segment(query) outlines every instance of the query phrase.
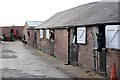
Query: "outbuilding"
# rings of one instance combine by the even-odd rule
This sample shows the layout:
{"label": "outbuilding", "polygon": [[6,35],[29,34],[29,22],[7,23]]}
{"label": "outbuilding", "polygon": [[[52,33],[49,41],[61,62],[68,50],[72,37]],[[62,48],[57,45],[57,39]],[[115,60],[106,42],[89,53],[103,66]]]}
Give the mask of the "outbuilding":
{"label": "outbuilding", "polygon": [[43,21],[26,21],[25,26],[23,30],[23,42],[28,44],[29,45],[30,45],[36,48],[36,39],[37,41],[36,36],[36,30],[33,29],[43,23]]}
{"label": "outbuilding", "polygon": [[[92,71],[94,71],[104,76],[110,76],[111,74],[111,69],[113,64],[116,63],[117,75],[120,79],[120,46],[119,42],[120,36],[120,12],[119,14],[120,7],[120,3],[119,1],[117,2],[94,2],[83,5],[67,10],[60,12],[57,13],[47,20],[37,28],[38,30],[37,29],[39,36],[40,40],[38,40],[38,45],[44,52],[52,54],[58,58],[72,65],[77,65],[83,68],[88,69]],[[54,37],[52,41],[50,37],[48,38],[47,38],[49,34],[51,37],[51,30],[54,34]],[[52,47],[52,51],[51,49]]]}
{"label": "outbuilding", "polygon": [[22,33],[24,26],[18,26],[12,25],[14,26],[1,26],[2,31],[1,32],[2,35],[4,36],[5,40],[12,40],[17,39],[21,40],[23,35],[23,31]]}

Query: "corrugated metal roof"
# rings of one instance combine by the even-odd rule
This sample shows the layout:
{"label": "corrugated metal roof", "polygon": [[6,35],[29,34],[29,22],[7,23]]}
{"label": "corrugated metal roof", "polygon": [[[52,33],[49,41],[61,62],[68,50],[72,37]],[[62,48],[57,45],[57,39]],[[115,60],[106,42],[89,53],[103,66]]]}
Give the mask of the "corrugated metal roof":
{"label": "corrugated metal roof", "polygon": [[28,26],[31,27],[36,27],[43,23],[43,21],[27,21]]}
{"label": "corrugated metal roof", "polygon": [[120,13],[119,11],[120,9],[120,2],[92,2],[94,3],[90,3],[76,7],[65,11],[59,12],[54,15],[42,24],[38,26],[40,27],[38,28],[63,28],[67,26],[68,27],[73,26],[77,26],[88,25],[102,23],[109,23],[120,22],[120,15],[119,17]]}

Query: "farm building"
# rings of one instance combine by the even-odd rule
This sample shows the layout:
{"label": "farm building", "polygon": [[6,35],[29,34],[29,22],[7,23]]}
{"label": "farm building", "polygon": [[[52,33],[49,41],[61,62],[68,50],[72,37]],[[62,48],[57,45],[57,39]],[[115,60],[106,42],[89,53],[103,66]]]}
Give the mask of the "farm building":
{"label": "farm building", "polygon": [[32,46],[34,46],[35,36],[33,36],[37,33],[34,32],[34,28],[41,24],[43,21],[26,21],[25,26],[23,30],[23,41],[27,43]]}
{"label": "farm building", "polygon": [[5,37],[7,38],[5,39],[10,39],[12,36],[13,35],[15,39],[20,39],[20,41],[23,35],[23,31],[22,33],[24,26],[18,26],[12,25],[14,26],[1,26],[2,31],[2,35]]}
{"label": "farm building", "polygon": [[111,69],[113,64],[116,63],[117,75],[120,79],[120,46],[119,42],[120,36],[120,14],[119,9],[120,3],[119,1],[117,2],[96,2],[90,3],[83,5],[67,10],[60,12],[57,13],[40,25],[36,28],[37,36],[37,48],[62,60],[72,65],[77,65],[83,68],[88,69],[92,71],[94,71],[101,75],[106,76],[110,76],[111,74]]}

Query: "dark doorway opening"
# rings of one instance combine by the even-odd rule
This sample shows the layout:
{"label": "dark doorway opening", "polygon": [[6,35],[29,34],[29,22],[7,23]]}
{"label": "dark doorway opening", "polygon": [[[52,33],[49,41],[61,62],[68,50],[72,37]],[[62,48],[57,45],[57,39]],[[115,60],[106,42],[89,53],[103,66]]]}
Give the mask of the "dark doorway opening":
{"label": "dark doorway opening", "polygon": [[36,50],[37,46],[37,34],[35,30],[34,32],[34,47]]}
{"label": "dark doorway opening", "polygon": [[100,74],[100,75],[104,76],[108,75],[106,73],[106,47],[105,49],[106,43],[105,30],[105,25],[99,25],[98,28],[98,33],[96,33],[97,37],[97,41],[98,45],[97,51],[94,51],[94,58],[95,62],[94,60],[95,67],[95,70],[99,72]]}
{"label": "dark doorway opening", "polygon": [[12,33],[10,34],[14,33],[13,29],[12,28],[10,33]]}
{"label": "dark doorway opening", "polygon": [[10,32],[10,37],[8,37],[9,42],[10,41],[14,41],[14,29],[11,29]]}
{"label": "dark doorway opening", "polygon": [[70,28],[68,31],[68,64],[74,65],[74,66],[78,65],[78,44],[76,43],[77,41],[77,28]]}
{"label": "dark doorway opening", "polygon": [[99,35],[101,35],[101,39],[100,40],[102,41],[100,41],[102,45],[102,48],[105,48],[106,44],[106,40],[105,33],[105,25],[100,25],[99,28]]}
{"label": "dark doorway opening", "polygon": [[28,37],[30,37],[30,32],[28,30],[27,33]]}

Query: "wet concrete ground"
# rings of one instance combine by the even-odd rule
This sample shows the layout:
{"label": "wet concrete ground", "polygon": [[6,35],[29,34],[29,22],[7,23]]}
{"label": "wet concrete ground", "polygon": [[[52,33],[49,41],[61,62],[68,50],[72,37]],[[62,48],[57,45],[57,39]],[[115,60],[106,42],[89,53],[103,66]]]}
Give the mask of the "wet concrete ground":
{"label": "wet concrete ground", "polygon": [[29,49],[26,47],[24,46],[27,46],[21,43],[23,42],[19,42],[19,41],[17,42],[2,42],[2,44],[0,44],[0,46],[1,48],[2,46],[2,50],[0,47],[1,50],[0,50],[1,52],[0,53],[2,53],[0,58],[0,62],[1,66],[0,67],[1,77],[4,78],[70,78],[58,69],[52,66],[54,65],[52,64],[48,62],[48,63],[43,60],[42,56],[40,57],[39,55],[39,57],[33,54],[34,52],[33,50]]}
{"label": "wet concrete ground", "polygon": [[[18,79],[16,80],[21,80],[21,78],[25,80],[35,80],[33,79],[41,80],[45,79],[50,80],[48,79],[55,80],[72,80],[69,78],[71,78],[75,80],[77,79],[75,78],[79,78],[76,80],[83,80],[84,77],[85,78],[92,80],[91,79],[95,78],[95,80],[102,78],[104,78],[90,71],[81,69],[80,67],[77,67],[69,65],[63,65],[66,64],[66,63],[56,58],[45,53],[41,51],[28,46],[19,41],[15,42],[2,42],[2,45],[0,42],[0,74],[0,78],[8,78],[7,80],[10,80],[11,77],[15,79],[11,79],[11,80]],[[82,79],[80,79],[81,77]],[[5,79],[1,79],[3,80]]]}

